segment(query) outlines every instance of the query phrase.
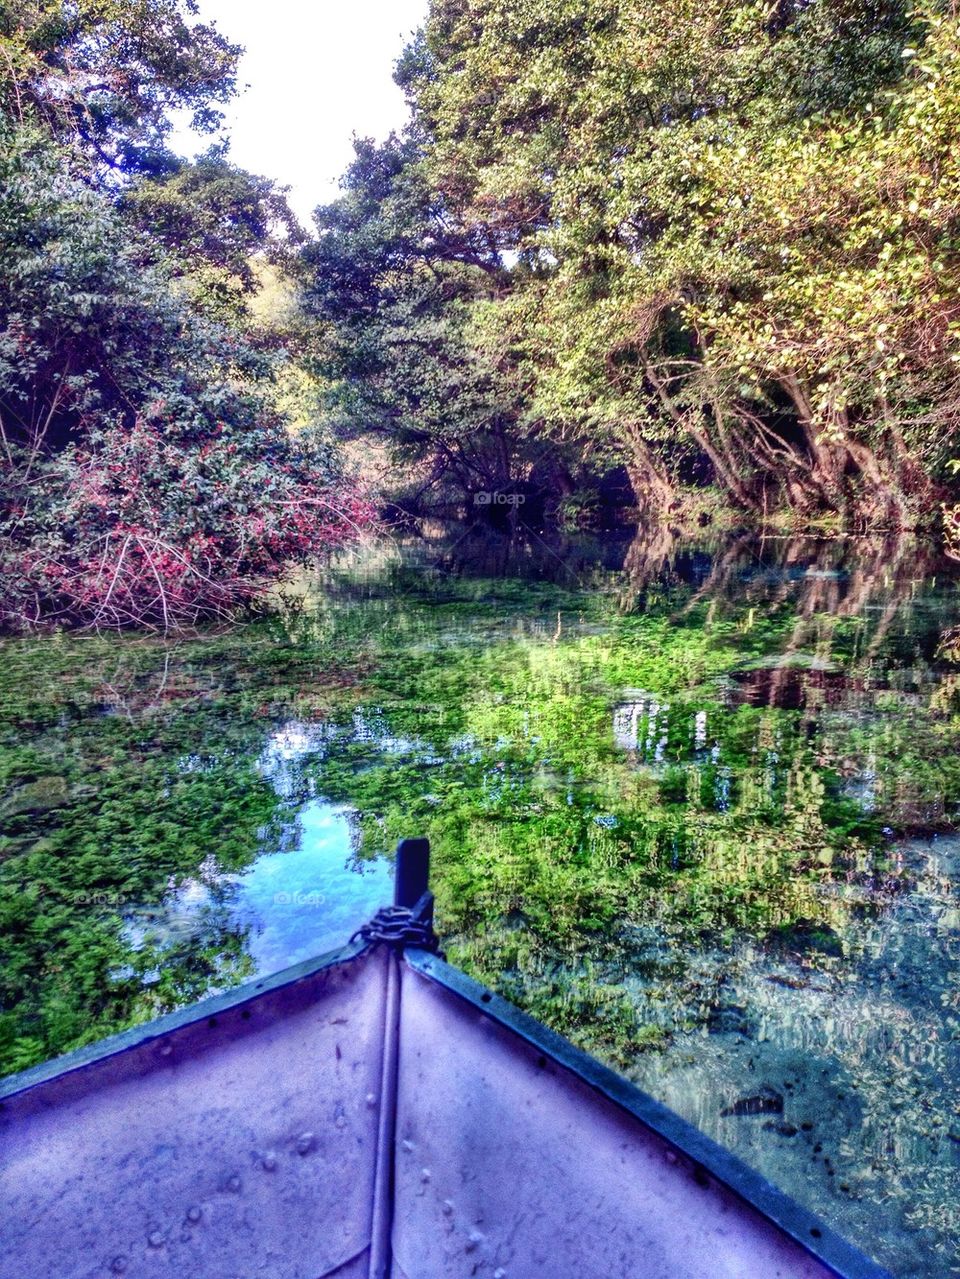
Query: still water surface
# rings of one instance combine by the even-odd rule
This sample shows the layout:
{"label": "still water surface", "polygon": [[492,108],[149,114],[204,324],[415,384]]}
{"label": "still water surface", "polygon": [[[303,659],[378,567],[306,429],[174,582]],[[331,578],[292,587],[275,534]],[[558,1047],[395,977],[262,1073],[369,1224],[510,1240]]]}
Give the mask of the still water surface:
{"label": "still water surface", "polygon": [[450,957],[617,1067],[813,1208],[902,1277],[960,1274],[960,741],[960,591],[948,567],[916,543],[740,539],[686,546],[671,537],[501,540],[463,529],[376,543],[291,586],[270,616],[230,632],[174,642],[132,637],[53,636],[0,644],[0,946],[0,1054],[8,1071],[340,944],[390,896],[390,848],[405,833],[431,836],[439,925]]}

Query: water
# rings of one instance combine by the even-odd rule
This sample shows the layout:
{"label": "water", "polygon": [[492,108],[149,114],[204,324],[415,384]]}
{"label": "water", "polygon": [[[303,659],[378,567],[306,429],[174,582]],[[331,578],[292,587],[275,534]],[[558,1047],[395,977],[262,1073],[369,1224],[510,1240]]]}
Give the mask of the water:
{"label": "water", "polygon": [[672,536],[511,541],[468,530],[436,529],[348,553],[327,572],[291,583],[260,622],[173,643],[135,637],[51,636],[0,644],[0,926],[0,1055],[8,1071],[340,944],[390,896],[391,849],[402,834],[432,838],[439,924],[450,957],[635,1079],[905,1277],[960,1274],[960,915],[957,888],[960,865],[960,592],[949,568],[924,546],[904,542],[719,539],[684,545]]}
{"label": "water", "polygon": [[213,857],[200,867],[200,874],[172,884],[159,907],[133,906],[125,912],[124,938],[138,951],[149,944],[160,949],[217,930],[241,934],[255,974],[272,973],[343,945],[392,895],[391,865],[382,859],[359,863],[353,856],[352,808],[314,799],[305,804],[285,834],[282,847],[273,853],[266,846],[249,869],[241,873],[222,873]]}

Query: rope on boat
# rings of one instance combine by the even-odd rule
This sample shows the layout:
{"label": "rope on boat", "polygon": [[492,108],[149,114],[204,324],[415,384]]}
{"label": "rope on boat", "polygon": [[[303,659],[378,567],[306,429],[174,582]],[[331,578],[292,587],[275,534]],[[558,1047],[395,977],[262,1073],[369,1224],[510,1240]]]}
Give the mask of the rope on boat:
{"label": "rope on boat", "polygon": [[370,943],[380,942],[397,947],[412,946],[439,954],[439,940],[433,930],[431,920],[416,909],[394,905],[381,908],[372,919],[357,930],[351,938],[351,943],[360,940]]}

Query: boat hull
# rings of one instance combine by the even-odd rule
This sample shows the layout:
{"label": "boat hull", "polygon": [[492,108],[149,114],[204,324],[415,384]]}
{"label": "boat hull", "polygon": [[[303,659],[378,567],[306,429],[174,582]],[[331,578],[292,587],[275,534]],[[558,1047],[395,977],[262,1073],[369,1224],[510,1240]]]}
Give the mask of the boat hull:
{"label": "boat hull", "polygon": [[728,1153],[624,1080],[426,951],[376,945],[354,948],[239,990],[7,1081],[0,1093],[0,1194],[3,1206],[1,1279],[82,1279],[187,1275],[202,1279],[322,1279],[326,1276],[426,1279],[494,1278],[607,1279],[880,1279],[885,1273]]}

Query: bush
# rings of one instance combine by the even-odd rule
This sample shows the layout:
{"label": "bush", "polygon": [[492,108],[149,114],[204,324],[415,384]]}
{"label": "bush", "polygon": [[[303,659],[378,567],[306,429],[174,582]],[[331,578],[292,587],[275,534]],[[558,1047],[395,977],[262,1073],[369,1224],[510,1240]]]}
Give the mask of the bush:
{"label": "bush", "polygon": [[273,402],[275,373],[284,353],[263,354],[238,329],[194,309],[172,275],[120,217],[109,198],[72,169],[70,153],[37,133],[22,127],[0,137],[0,425],[4,455],[0,518],[0,576],[3,580],[2,620],[11,625],[56,618],[105,625],[190,623],[244,603],[291,559],[309,557],[351,535],[371,517],[369,505],[341,472],[333,445],[307,432],[293,437]]}

